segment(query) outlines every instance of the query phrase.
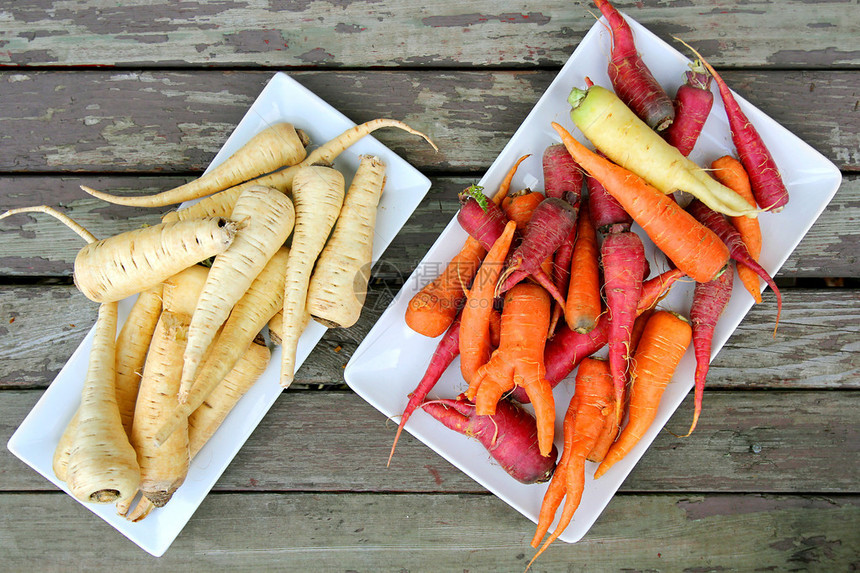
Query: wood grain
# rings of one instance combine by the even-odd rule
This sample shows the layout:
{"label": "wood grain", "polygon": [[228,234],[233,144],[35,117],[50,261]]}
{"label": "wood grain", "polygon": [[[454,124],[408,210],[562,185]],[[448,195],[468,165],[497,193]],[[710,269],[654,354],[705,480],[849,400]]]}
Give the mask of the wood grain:
{"label": "wood grain", "polygon": [[[109,0],[85,0],[69,5],[42,0],[18,0],[5,9],[0,45],[0,64],[24,67],[90,65],[147,67],[162,66],[262,66],[280,68],[311,66],[326,68],[384,66],[438,67],[559,65],[564,62],[594,22],[593,6],[555,0],[530,6],[494,1],[464,3],[444,0],[428,4],[405,0],[382,3],[350,2],[296,2],[261,4],[245,0],[176,4],[168,0],[125,5]],[[802,0],[782,1],[778,9],[756,4],[694,0],[680,3],[656,1],[640,2],[618,0],[615,5],[667,41],[678,35],[697,47],[716,64],[739,66],[858,66],[860,58],[856,45],[857,22],[845,15],[851,4],[834,0],[816,2],[813,11]]]}
{"label": "wood grain", "polygon": [[[194,173],[203,171],[273,74],[269,72],[188,70],[43,72],[22,70],[0,73],[0,118],[7,130],[0,152],[0,173],[70,172]],[[486,171],[554,78],[558,70],[544,71],[407,70],[403,71],[296,71],[290,75],[357,123],[384,116],[401,119],[431,136],[441,149],[437,154],[418,138],[395,130],[381,130],[374,135],[424,172]],[[860,170],[860,117],[854,72],[823,70],[726,71],[725,81],[744,97],[845,170]]]}
{"label": "wood grain", "polygon": [[[535,525],[494,496],[445,494],[365,495],[262,494],[258,495],[210,494],[164,557],[153,559],[66,495],[0,494],[0,556],[9,570],[67,571],[67,558],[74,554],[76,568],[103,570],[117,565],[138,571],[198,571],[202,569],[323,571],[520,571],[535,553],[528,545]],[[582,570],[661,571],[845,571],[855,565],[860,545],[855,529],[860,516],[860,500],[855,496],[826,497],[804,496],[666,494],[660,495],[620,495],[613,499],[587,536],[577,544],[555,543],[531,568],[532,572]],[[14,516],[28,515],[23,523]]]}

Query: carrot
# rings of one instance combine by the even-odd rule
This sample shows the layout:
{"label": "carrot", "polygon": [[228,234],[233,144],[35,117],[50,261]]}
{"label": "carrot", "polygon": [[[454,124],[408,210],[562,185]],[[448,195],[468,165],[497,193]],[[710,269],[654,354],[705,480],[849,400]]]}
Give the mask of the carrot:
{"label": "carrot", "polygon": [[595,478],[599,478],[621,459],[637,444],[656,417],[657,408],[664,390],[674,373],[691,340],[691,327],[688,320],[675,313],[658,309],[651,317],[646,325],[632,364],[631,375],[631,391],[628,409],[628,421],[596,471]]}
{"label": "carrot", "polygon": [[452,430],[477,440],[484,446],[495,462],[518,482],[526,484],[542,483],[549,480],[555,467],[558,454],[555,445],[548,456],[542,455],[539,449],[536,437],[536,422],[534,417],[522,407],[507,400],[499,400],[495,414],[487,416],[477,415],[474,404],[462,394],[455,399],[437,399],[423,402],[421,406],[423,410]]}
{"label": "carrot", "polygon": [[[577,208],[560,199],[548,197],[539,204],[532,214],[521,242],[510,257],[506,267],[500,278],[497,294],[504,293],[526,277],[535,273],[543,262],[559,248],[575,227],[577,215]],[[551,281],[550,295],[563,307],[565,299]]]}
{"label": "carrot", "polygon": [[293,229],[295,212],[292,201],[285,195],[271,188],[259,186],[253,186],[246,189],[239,198],[231,215],[232,219],[242,224],[231,246],[224,252],[216,256],[208,273],[206,281],[193,312],[187,334],[188,338],[183,359],[182,378],[179,393],[184,394],[190,388],[205,352],[214,339],[217,331],[227,319],[234,306],[269,260],[284,243]]}
{"label": "carrot", "polygon": [[224,251],[230,246],[237,230],[237,223],[223,219],[212,218],[182,222],[165,223],[129,231],[98,241],[91,233],[64,214],[45,205],[11,210],[0,215],[0,219],[14,214],[26,212],[40,212],[50,214],[65,224],[88,242],[76,255],[74,266],[74,278],[76,287],[93,302],[114,302],[143,291],[160,283],[169,277],[194,264]]}
{"label": "carrot", "polygon": [[597,179],[591,175],[586,175],[586,184],[588,191],[588,207],[593,226],[597,232],[605,233],[607,229],[613,225],[621,224],[629,226],[634,222],[632,218],[612,195],[610,195]]}
{"label": "carrot", "polygon": [[162,284],[162,302],[163,310],[167,310],[173,313],[191,315],[196,307],[200,294],[203,290],[208,276],[209,268],[198,264],[190,267],[165,280]]}
{"label": "carrot", "polygon": [[562,138],[569,151],[585,169],[597,178],[610,194],[614,197],[643,229],[655,245],[685,274],[698,282],[708,282],[724,269],[729,259],[728,249],[718,236],[697,221],[674,201],[647,183],[639,177],[591,152],[577,141],[560,124],[552,124]]}
{"label": "carrot", "polygon": [[296,221],[292,239],[292,251],[287,263],[284,300],[284,329],[282,342],[281,387],[288,387],[294,378],[297,346],[301,332],[298,327],[303,319],[306,307],[307,291],[313,266],[322,250],[340,212],[344,196],[344,176],[333,168],[321,166],[309,166],[301,169],[296,175],[293,188],[293,196],[296,212]]}
{"label": "carrot", "polygon": [[764,210],[775,212],[781,211],[789,201],[789,195],[775,161],[754,125],[749,120],[734,97],[730,89],[713,67],[693,48],[684,42],[679,40],[693,52],[714,78],[718,87],[723,102],[730,128],[732,140],[738,152],[739,158],[749,176],[753,193],[757,204]]}
{"label": "carrot", "polygon": [[115,341],[117,322],[117,302],[101,303],[98,313],[86,377],[84,383],[65,478],[73,497],[85,502],[110,503],[127,498],[136,492],[140,479],[140,472],[135,453],[124,430],[116,399]]}
{"label": "carrot", "polygon": [[609,415],[614,411],[612,378],[605,360],[589,358],[581,363],[576,376],[575,391],[565,415],[563,426],[564,445],[562,455],[542,502],[536,531],[530,543],[536,549],[548,530],[564,497],[565,503],[557,526],[528,564],[527,569],[569,525],[580,503],[584,488],[586,458],[595,446]]}
{"label": "carrot", "polygon": [[738,231],[727,221],[725,217],[715,212],[699,201],[693,200],[686,208],[698,221],[711,230],[727,245],[731,258],[749,267],[770,286],[777,298],[777,313],[774,337],[778,326],[782,303],[782,296],[774,280],[766,270],[751,256]]}
{"label": "carrot", "polygon": [[385,164],[377,157],[364,155],[349,187],[331,237],[326,244],[313,271],[308,289],[307,307],[314,320],[328,327],[346,328],[355,324],[360,316],[365,301],[370,274],[377,207],[385,182]]}
{"label": "carrot", "polygon": [[291,123],[281,122],[270,125],[255,135],[238,150],[224,161],[197,179],[173,189],[149,196],[115,196],[81,185],[82,190],[102,200],[116,204],[141,207],[155,207],[175,204],[206,196],[239,184],[259,176],[302,161],[307,155],[305,147],[309,144],[309,137],[301,130],[297,130]]}
{"label": "carrot", "polygon": [[674,101],[675,119],[671,126],[662,133],[666,141],[675,147],[686,157],[691,153],[699,137],[712,108],[714,97],[710,87],[712,78],[699,60],[688,65],[690,69],[685,72],[685,83],[678,88]]}
{"label": "carrot", "polygon": [[532,191],[528,188],[517,192],[509,193],[503,200],[501,206],[504,213],[507,219],[515,221],[517,229],[520,233],[524,231],[536,207],[544,200],[545,196],[541,193]]}
{"label": "carrot", "polygon": [[603,242],[601,249],[601,259],[604,271],[604,295],[609,315],[609,329],[608,338],[609,364],[615,390],[616,419],[621,420],[621,408],[626,390],[630,340],[636,315],[637,304],[641,297],[645,258],[644,247],[639,236],[630,231],[626,231],[613,227]]}
{"label": "carrot", "polygon": [[520,164],[528,158],[531,154],[526,154],[517,159],[517,160],[509,169],[492,198],[492,200],[495,204],[500,206],[509,193],[510,186]]}
{"label": "carrot", "polygon": [[287,247],[281,247],[269,261],[235,306],[218,337],[209,350],[196,379],[186,395],[180,395],[178,404],[164,417],[155,437],[156,443],[162,443],[178,428],[191,413],[201,405],[235,366],[260,331],[283,306],[283,299],[285,274],[290,252]]}
{"label": "carrot", "polygon": [[350,128],[311,151],[304,160],[294,165],[211,195],[192,205],[166,214],[163,218],[165,221],[213,216],[227,217],[232,211],[236,201],[244,189],[251,185],[261,185],[275,188],[286,194],[292,190],[294,178],[301,168],[319,164],[330,164],[348,148],[364,137],[381,128],[393,127],[424,138],[435,150],[439,150],[429,137],[398,120],[383,118],[378,118]]}
{"label": "carrot", "polygon": [[[570,118],[594,146],[614,162],[639,176],[665,195],[680,190],[685,191],[700,199],[719,212],[734,216],[756,216],[759,210],[750,207],[741,196],[717,182],[704,170],[687,158],[644,123],[610,90],[595,85],[585,90],[573,88],[568,99],[571,106]],[[580,165],[590,170],[574,155]]]}
{"label": "carrot", "polygon": [[400,419],[388,460],[387,465],[390,465],[396,445],[406,423],[416,408],[424,402],[427,396],[448,367],[459,354],[460,317],[458,314],[438,343],[426,369],[425,373],[414,390],[409,394],[409,399]]}
{"label": "carrot", "polygon": [[544,189],[546,197],[556,197],[564,200],[573,205],[577,204],[581,198],[583,179],[583,173],[575,161],[566,150],[562,144],[554,143],[545,148],[542,158],[542,168],[544,180]]}
{"label": "carrot", "polygon": [[504,393],[518,386],[523,386],[535,409],[538,428],[538,439],[542,455],[549,455],[552,447],[555,415],[554,401],[551,388],[545,377],[544,349],[550,317],[550,296],[541,286],[529,283],[522,283],[515,286],[506,294],[503,308],[500,345],[492,354],[489,362],[479,368],[467,394],[468,399],[475,400],[477,415],[490,415],[494,413],[496,404]]}
{"label": "carrot", "polygon": [[495,287],[511,245],[517,225],[515,221],[509,221],[502,235],[496,241],[484,259],[475,277],[474,283],[468,292],[466,301],[461,314],[460,333],[460,369],[466,383],[470,384],[479,367],[488,362],[492,350],[490,336],[490,318],[493,308]]}
{"label": "carrot", "polygon": [[607,20],[611,28],[612,49],[608,72],[614,89],[621,99],[651,128],[657,131],[664,130],[672,124],[675,114],[672,102],[639,55],[634,42],[632,31],[623,16],[606,0],[595,0],[595,4]]}
{"label": "carrot", "polygon": [[701,411],[705,384],[711,358],[711,346],[715,328],[719,317],[727,305],[731,297],[734,273],[729,269],[719,277],[707,283],[696,283],[690,313],[690,318],[692,325],[692,341],[696,358],[695,381],[695,401],[693,422],[686,436],[691,434],[695,428]]}
{"label": "carrot", "polygon": [[163,417],[176,404],[182,367],[182,357],[185,347],[190,317],[165,311],[159,319],[146,360],[135,410],[131,441],[136,451],[141,473],[139,491],[160,508],[169,501],[175,491],[184,481],[188,471],[189,460],[187,424],[183,423],[165,442],[156,446],[153,439]]}
{"label": "carrot", "polygon": [[577,233],[571,260],[569,288],[567,292],[564,315],[569,329],[585,334],[594,328],[602,311],[599,270],[597,237],[592,221],[588,204],[583,203],[577,221]]}
{"label": "carrot", "polygon": [[[724,156],[712,162],[712,175],[719,181],[728,187],[732,188],[746,199],[750,205],[755,205],[755,200],[752,194],[749,179],[741,163],[730,156]],[[762,236],[758,220],[746,217],[731,217],[730,221],[739,233],[743,242],[747,247],[751,257],[757,261],[760,255],[762,246]],[[738,263],[736,268],[743,285],[750,293],[758,304],[762,302],[760,277],[754,270],[742,263]]]}
{"label": "carrot", "polygon": [[[578,333],[569,328],[563,323],[546,343],[544,355],[547,380],[554,389],[583,359],[593,354],[607,344],[609,328],[609,313],[602,313],[594,329],[587,333]],[[676,281],[685,275],[677,269],[671,269],[644,282],[642,286],[642,294],[636,311],[639,315],[656,305],[662,297],[666,296]],[[516,387],[510,395],[516,400],[524,403],[530,401],[522,388]]]}

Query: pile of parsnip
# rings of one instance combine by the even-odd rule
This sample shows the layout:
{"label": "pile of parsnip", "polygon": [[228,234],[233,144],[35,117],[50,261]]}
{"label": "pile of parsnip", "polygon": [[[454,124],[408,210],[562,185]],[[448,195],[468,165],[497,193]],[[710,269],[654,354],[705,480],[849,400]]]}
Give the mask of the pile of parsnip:
{"label": "pile of parsnip", "polygon": [[[100,240],[52,206],[8,210],[0,218],[23,212],[44,212],[58,218],[88,242],[75,257],[74,282],[82,293],[100,306],[80,404],[56,448],[52,468],[76,498],[84,502],[116,503],[118,512],[134,522],[167,503],[186,477],[191,460],[266,368],[272,355],[262,334],[268,326],[271,341],[282,346],[281,385],[286,388],[295,377],[297,341],[311,317],[328,327],[349,327],[359,319],[369,275],[378,202],[385,186],[386,165],[377,157],[363,155],[347,189],[344,175],[332,166],[335,157],[376,128],[393,127],[430,139],[395,119],[378,119],[353,127],[308,153],[309,137],[289,122],[268,126],[217,167],[185,185],[151,196],[115,196],[82,186],[91,195],[113,203],[153,208],[203,198],[198,202],[166,214],[162,223]],[[139,295],[118,335],[118,301]]]}

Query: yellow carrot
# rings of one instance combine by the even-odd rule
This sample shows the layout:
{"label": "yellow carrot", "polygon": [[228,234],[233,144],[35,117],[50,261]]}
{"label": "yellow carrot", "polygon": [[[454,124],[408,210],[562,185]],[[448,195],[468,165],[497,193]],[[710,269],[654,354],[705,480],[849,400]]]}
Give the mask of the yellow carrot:
{"label": "yellow carrot", "polygon": [[289,123],[281,122],[269,126],[257,134],[226,160],[195,180],[170,190],[153,195],[141,196],[116,196],[84,186],[80,188],[95,197],[114,204],[143,207],[154,207],[175,204],[209,195],[286,166],[294,165],[302,161],[307,155],[305,147],[310,143],[307,135]]}
{"label": "yellow carrot", "polygon": [[308,287],[307,308],[313,318],[328,327],[351,327],[358,319],[365,301],[372,259],[373,239],[378,204],[385,182],[385,165],[378,157],[364,156],[346,194],[343,205],[331,236],[319,257]]}

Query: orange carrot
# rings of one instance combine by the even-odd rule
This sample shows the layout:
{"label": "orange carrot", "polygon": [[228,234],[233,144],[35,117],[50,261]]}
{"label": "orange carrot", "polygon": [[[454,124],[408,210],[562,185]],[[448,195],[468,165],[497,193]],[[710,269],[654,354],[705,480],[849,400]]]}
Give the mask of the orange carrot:
{"label": "orange carrot", "polygon": [[[756,205],[748,176],[742,164],[731,156],[724,156],[711,163],[712,174],[719,182],[735,191],[750,203],[752,207]],[[761,252],[762,242],[762,237],[758,218],[742,217],[730,217],[730,221],[740,234],[743,241],[753,259],[758,260]],[[738,275],[744,286],[754,298],[757,304],[762,302],[760,277],[754,270],[742,263],[737,263]]]}
{"label": "orange carrot", "polygon": [[536,532],[531,542],[535,549],[550,527],[562,498],[566,499],[558,525],[530,562],[529,567],[563,531],[569,525],[580,502],[584,488],[584,467],[586,458],[594,447],[609,415],[614,411],[614,391],[608,365],[603,359],[587,358],[580,364],[575,381],[575,392],[565,416],[563,427],[564,445],[561,459],[558,463],[542,503]]}
{"label": "orange carrot", "polygon": [[460,329],[460,361],[461,372],[465,381],[470,384],[478,368],[489,360],[491,353],[490,319],[493,308],[495,286],[504,264],[517,226],[516,222],[510,220],[506,225],[502,235],[498,238],[486,256],[477,273],[472,287],[469,291],[462,311]]}
{"label": "orange carrot", "polygon": [[405,315],[406,324],[416,332],[434,338],[443,334],[453,322],[465,300],[467,290],[485,255],[486,251],[476,239],[468,237],[462,249],[448,264],[442,273],[413,296],[408,305]]}
{"label": "orange carrot", "polygon": [[534,192],[529,189],[523,189],[523,190],[509,194],[502,200],[501,207],[506,216],[511,220],[516,221],[518,231],[523,232],[525,229],[535,209],[545,197],[542,193]]}
{"label": "orange carrot", "polygon": [[632,363],[631,374],[631,388],[627,423],[617,439],[610,448],[605,458],[596,471],[595,478],[599,478],[630,451],[640,440],[654,420],[661,397],[677,366],[690,344],[692,336],[692,329],[688,320],[673,312],[658,309],[651,317],[646,324]]}
{"label": "orange carrot", "polygon": [[631,172],[595,154],[580,143],[562,126],[553,121],[552,126],[557,131],[568,150],[578,163],[599,181],[645,231],[656,246],[683,272],[697,282],[707,282],[722,272],[729,260],[729,250],[718,236],[696,220],[673,200]]}
{"label": "orange carrot", "polygon": [[577,224],[577,235],[571,260],[569,288],[567,294],[564,316],[569,328],[577,332],[586,333],[593,329],[602,311],[600,288],[598,251],[596,231],[590,216],[587,202],[582,202]]}
{"label": "orange carrot", "polygon": [[512,181],[519,166],[522,162],[531,155],[527,154],[520,157],[509,170],[499,187],[496,193],[492,198],[492,200],[496,205],[500,206],[507,195]]}
{"label": "orange carrot", "polygon": [[517,386],[522,386],[533,404],[537,421],[540,450],[542,455],[548,455],[552,448],[555,417],[554,401],[551,387],[545,377],[544,349],[550,318],[551,298],[545,289],[536,284],[524,282],[516,285],[506,293],[502,315],[500,346],[491,356],[489,362],[479,368],[466,396],[475,401],[477,415],[493,415],[496,404],[503,394]]}

